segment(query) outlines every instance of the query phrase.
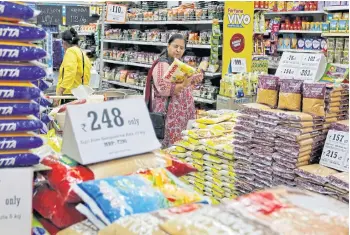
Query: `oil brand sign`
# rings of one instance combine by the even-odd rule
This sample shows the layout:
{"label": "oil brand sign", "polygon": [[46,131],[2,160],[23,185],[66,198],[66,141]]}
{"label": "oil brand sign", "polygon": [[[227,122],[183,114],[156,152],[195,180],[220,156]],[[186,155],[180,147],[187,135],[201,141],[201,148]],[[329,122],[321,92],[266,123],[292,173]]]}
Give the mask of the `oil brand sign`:
{"label": "oil brand sign", "polygon": [[223,30],[223,63],[222,75],[225,75],[226,73],[230,73],[235,70],[231,68],[233,65],[231,62],[232,59],[239,58],[245,59],[246,63],[246,70],[250,72],[251,66],[252,55],[253,49],[253,24],[254,6],[254,2],[250,1],[245,2],[227,1],[225,4],[224,27]]}

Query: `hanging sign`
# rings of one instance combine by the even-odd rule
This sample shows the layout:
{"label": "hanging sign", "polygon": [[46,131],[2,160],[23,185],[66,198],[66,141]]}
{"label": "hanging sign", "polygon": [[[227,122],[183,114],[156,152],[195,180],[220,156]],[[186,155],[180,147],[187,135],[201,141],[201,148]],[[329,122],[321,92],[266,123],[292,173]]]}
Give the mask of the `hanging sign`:
{"label": "hanging sign", "polygon": [[121,23],[125,23],[126,19],[127,9],[127,7],[122,5],[108,3],[107,6],[106,17],[106,21],[109,22]]}
{"label": "hanging sign", "polygon": [[0,234],[32,234],[31,230],[32,226],[32,207],[33,185],[33,169],[29,167],[24,167],[22,168],[12,168],[0,169]]}
{"label": "hanging sign", "polygon": [[88,25],[90,22],[90,7],[86,6],[66,6],[66,24],[69,25]]}
{"label": "hanging sign", "polygon": [[[227,1],[225,3],[225,7],[223,27],[223,63],[222,76],[228,73],[233,73],[237,67],[233,66],[232,68],[232,61],[241,58],[242,64],[244,59],[246,66],[246,71],[251,71],[252,56],[253,48],[253,40],[252,36],[253,32],[254,6],[254,2],[245,2]],[[243,70],[241,66],[239,70]]]}
{"label": "hanging sign", "polygon": [[40,12],[40,13],[37,17],[37,23],[41,25],[62,25],[63,16],[62,15],[62,6],[44,5],[37,5],[37,10],[41,11]]}
{"label": "hanging sign", "polygon": [[161,147],[156,137],[147,107],[143,99],[126,99],[124,100],[118,100],[95,104],[88,104],[76,106],[68,106],[67,109],[63,138],[62,152],[78,162],[82,164],[87,164],[105,161],[152,151]]}
{"label": "hanging sign", "polygon": [[323,150],[320,162],[320,164],[337,170],[349,172],[349,133],[347,132],[332,130],[331,129],[328,133],[326,141]]}

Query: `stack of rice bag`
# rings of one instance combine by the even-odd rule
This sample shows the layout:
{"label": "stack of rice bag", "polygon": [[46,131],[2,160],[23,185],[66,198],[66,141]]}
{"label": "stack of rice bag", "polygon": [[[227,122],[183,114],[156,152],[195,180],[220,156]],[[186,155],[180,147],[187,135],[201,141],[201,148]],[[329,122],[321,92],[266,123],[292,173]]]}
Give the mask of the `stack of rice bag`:
{"label": "stack of rice bag", "polygon": [[191,173],[181,178],[193,186],[197,192],[211,197],[215,203],[224,198],[231,198],[236,196],[234,185],[235,175],[234,170],[233,143],[232,145],[233,137],[232,133],[235,125],[235,121],[238,114],[236,112],[228,110],[219,110],[217,111],[210,111],[203,113],[201,118],[196,119],[192,126],[195,129],[185,130],[182,133],[182,140],[178,141],[171,147],[167,150],[172,156],[191,164],[199,171]]}
{"label": "stack of rice bag", "polygon": [[339,120],[345,120],[349,118],[349,84],[341,84],[337,87],[331,86],[327,86],[326,93],[325,105],[326,115],[326,123],[331,123],[335,122]]}
{"label": "stack of rice bag", "polygon": [[[347,203],[349,202],[349,172],[340,172],[318,164],[314,164],[308,166],[302,167],[298,167],[295,171],[298,176],[295,180],[297,185],[297,186],[316,192],[333,197]],[[330,125],[330,130],[334,130],[346,132],[349,132],[349,120],[344,120],[340,121],[334,122]]]}
{"label": "stack of rice bag", "polygon": [[281,184],[292,186],[296,186],[294,169],[300,166],[308,165],[312,161],[317,161],[321,154],[327,132],[323,119],[315,117],[306,113],[283,111],[284,110],[271,109],[267,106],[259,104],[245,104],[243,110],[241,111],[242,115],[237,118],[234,137],[234,157],[242,162],[241,167],[236,167],[235,170],[237,179],[236,184],[237,191],[243,194],[259,189]]}
{"label": "stack of rice bag", "polygon": [[281,188],[267,190],[258,192],[242,197],[237,200],[228,200],[221,204],[216,206],[199,204],[191,204],[169,209],[160,210],[150,213],[138,214],[125,217],[118,220],[104,229],[100,230],[98,234],[103,235],[127,234],[134,235],[139,234],[168,235],[188,235],[199,234],[203,235],[222,234],[257,234],[266,235],[289,234],[331,234],[344,235],[349,233],[348,216],[348,207],[342,203],[331,198],[326,198],[316,194],[295,189]]}
{"label": "stack of rice bag", "polygon": [[41,110],[40,105],[33,100],[40,98],[42,94],[41,90],[34,84],[40,84],[39,80],[46,76],[45,70],[30,62],[46,57],[46,52],[40,48],[28,42],[42,40],[46,36],[45,31],[38,27],[18,22],[27,20],[35,16],[34,10],[24,4],[6,1],[1,1],[0,6],[2,10],[0,13],[0,31],[2,32],[0,36],[0,138],[0,167],[23,166],[33,165],[39,163],[39,156],[30,150],[42,146],[44,141],[33,132],[43,129],[45,125],[38,117]]}
{"label": "stack of rice bag", "polygon": [[307,189],[311,191],[315,192],[335,198],[348,203],[349,201],[349,174],[346,172],[340,173],[333,169],[317,164],[313,164],[308,166],[298,167],[295,171],[298,176],[295,180],[298,187]]}
{"label": "stack of rice bag", "polygon": [[74,185],[73,189],[82,199],[84,203],[78,205],[77,209],[89,219],[94,224],[100,229],[112,223],[125,216],[142,213],[150,212],[196,202],[207,202],[207,200],[199,194],[193,191],[176,177],[164,168],[157,168],[126,176],[118,176],[84,182]]}

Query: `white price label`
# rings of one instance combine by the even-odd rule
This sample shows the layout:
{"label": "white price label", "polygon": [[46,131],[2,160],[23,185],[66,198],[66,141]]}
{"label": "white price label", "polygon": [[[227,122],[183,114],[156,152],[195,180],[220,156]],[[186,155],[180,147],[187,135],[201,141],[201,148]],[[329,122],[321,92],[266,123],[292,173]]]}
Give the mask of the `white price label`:
{"label": "white price label", "polygon": [[322,57],[321,54],[304,54],[302,60],[302,66],[305,66],[310,67],[310,66],[318,68],[316,67],[318,67]]}
{"label": "white price label", "polygon": [[284,52],[281,59],[280,64],[283,66],[299,66],[300,64],[301,59],[301,55],[299,54],[294,53]]}
{"label": "white price label", "polygon": [[328,133],[325,145],[322,154],[320,164],[325,166],[339,170],[348,172],[350,170],[348,169],[349,163],[349,133],[340,131],[330,130]]}
{"label": "white price label", "polygon": [[76,106],[67,108],[67,112],[66,123],[64,129],[62,152],[82,164],[94,163],[147,152],[152,151],[160,147],[160,144],[156,137],[147,107],[142,99],[126,99],[106,102],[99,104],[89,104]]}
{"label": "white price label", "polygon": [[238,73],[247,72],[246,59],[244,58],[232,58],[231,61],[231,72],[234,73]]}
{"label": "white price label", "polygon": [[292,79],[296,77],[298,70],[297,68],[289,67],[285,66],[281,66],[277,69],[276,74],[277,77],[278,75],[281,79],[288,78]]}
{"label": "white price label", "polygon": [[106,21],[111,22],[121,23],[125,23],[127,11],[127,7],[125,6],[114,4],[110,4],[110,2],[107,6]]}
{"label": "white price label", "polygon": [[317,71],[316,71],[313,69],[309,69],[305,68],[307,69],[300,69],[296,77],[297,79],[301,79],[307,81],[314,81],[315,77]]}
{"label": "white price label", "polygon": [[12,168],[0,169],[0,234],[19,234],[32,234],[31,230],[32,224],[32,211],[33,181],[33,169],[29,167],[23,168]]}

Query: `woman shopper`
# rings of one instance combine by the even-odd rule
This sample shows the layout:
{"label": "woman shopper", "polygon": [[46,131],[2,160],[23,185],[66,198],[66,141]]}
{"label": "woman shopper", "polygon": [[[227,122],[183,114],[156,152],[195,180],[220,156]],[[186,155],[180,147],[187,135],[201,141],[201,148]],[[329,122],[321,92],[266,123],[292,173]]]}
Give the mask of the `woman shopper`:
{"label": "woman shopper", "polygon": [[[60,67],[58,81],[56,91],[56,95],[60,96],[65,95],[70,95],[72,89],[76,88],[80,85],[88,85],[90,81],[90,77],[91,63],[89,59],[78,46],[79,39],[78,35],[74,28],[70,28],[72,29],[67,30],[62,33],[62,38],[63,46],[65,53],[62,63]],[[56,100],[54,104],[59,105],[59,100]],[[67,101],[62,100],[63,103]]]}
{"label": "woman shopper", "polygon": [[174,34],[169,38],[167,49],[160,55],[160,59],[154,62],[151,73],[153,82],[150,84],[146,84],[146,87],[153,85],[153,94],[146,94],[146,101],[148,96],[152,97],[152,112],[166,113],[165,126],[165,132],[162,144],[163,148],[170,146],[175,142],[181,139],[181,132],[186,129],[188,121],[195,118],[195,109],[194,100],[192,96],[192,85],[201,82],[203,78],[203,73],[200,72],[195,74],[181,83],[173,83],[168,79],[164,78],[165,73],[174,60],[174,58],[181,60],[185,52],[186,44],[183,35],[179,34]]}

